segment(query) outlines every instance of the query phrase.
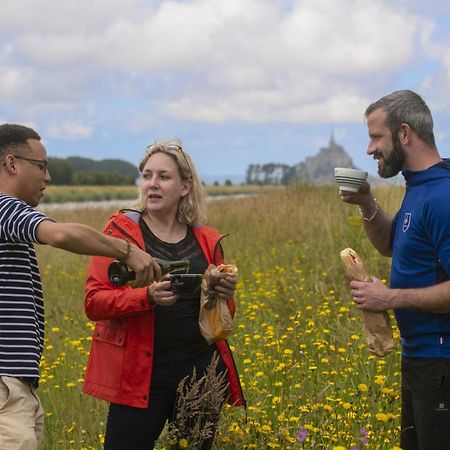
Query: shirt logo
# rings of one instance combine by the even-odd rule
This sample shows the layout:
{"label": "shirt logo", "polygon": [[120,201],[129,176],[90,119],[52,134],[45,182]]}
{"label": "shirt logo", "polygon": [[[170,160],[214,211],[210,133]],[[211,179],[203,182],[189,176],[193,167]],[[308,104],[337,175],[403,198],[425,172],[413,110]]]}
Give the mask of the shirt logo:
{"label": "shirt logo", "polygon": [[405,232],[409,229],[411,221],[411,213],[405,213],[403,224],[403,232]]}

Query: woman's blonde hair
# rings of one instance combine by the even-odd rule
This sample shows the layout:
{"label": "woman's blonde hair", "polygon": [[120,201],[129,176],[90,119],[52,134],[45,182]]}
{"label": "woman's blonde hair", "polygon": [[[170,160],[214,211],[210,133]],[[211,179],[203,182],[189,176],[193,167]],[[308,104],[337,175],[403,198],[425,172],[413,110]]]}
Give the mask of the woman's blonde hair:
{"label": "woman's blonde hair", "polygon": [[[178,172],[182,180],[191,182],[191,190],[187,195],[180,199],[177,214],[177,219],[182,223],[190,225],[197,223],[204,223],[206,220],[206,205],[204,188],[199,178],[192,160],[190,156],[184,151],[181,139],[174,137],[165,140],[157,141],[153,144],[147,147],[145,154],[139,165],[139,171],[142,172],[149,158],[154,154],[160,152],[169,155],[175,162],[177,166]],[[142,196],[142,191],[139,190],[138,208],[145,211],[145,202]]]}

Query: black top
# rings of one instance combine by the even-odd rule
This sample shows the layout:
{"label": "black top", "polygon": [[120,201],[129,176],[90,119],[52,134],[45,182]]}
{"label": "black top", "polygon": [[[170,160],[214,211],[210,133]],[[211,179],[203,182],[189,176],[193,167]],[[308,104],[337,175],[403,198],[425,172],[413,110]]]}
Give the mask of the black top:
{"label": "black top", "polygon": [[[179,362],[197,355],[210,351],[210,347],[201,334],[198,322],[200,305],[200,290],[194,296],[180,298],[173,305],[167,306],[156,305],[155,310],[154,341],[154,364]],[[183,259],[189,259],[190,263],[189,273],[204,273],[208,265],[207,261],[197,241],[191,228],[189,226],[186,236],[180,241],[176,243],[168,243],[161,240],[153,234],[143,219],[141,218],[139,224],[143,234],[147,252],[153,256],[172,261]]]}

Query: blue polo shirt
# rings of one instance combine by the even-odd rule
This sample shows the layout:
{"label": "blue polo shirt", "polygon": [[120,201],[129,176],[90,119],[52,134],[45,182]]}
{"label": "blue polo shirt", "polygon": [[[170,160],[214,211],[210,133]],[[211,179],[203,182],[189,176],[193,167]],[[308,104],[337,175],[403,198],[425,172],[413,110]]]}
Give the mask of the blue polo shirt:
{"label": "blue polo shirt", "polygon": [[[392,262],[390,284],[390,288],[422,288],[432,286],[450,279],[450,160],[444,160],[426,170],[417,172],[404,171],[403,175],[406,181],[406,192],[400,209],[394,217],[392,237]],[[401,335],[403,355],[407,357],[450,358],[450,314],[440,314],[396,309],[394,312]]]}

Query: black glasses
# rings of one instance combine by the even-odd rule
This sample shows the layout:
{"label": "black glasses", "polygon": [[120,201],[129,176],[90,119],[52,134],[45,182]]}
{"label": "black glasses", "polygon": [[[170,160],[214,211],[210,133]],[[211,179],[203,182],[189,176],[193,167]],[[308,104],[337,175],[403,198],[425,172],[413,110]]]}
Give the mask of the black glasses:
{"label": "black glasses", "polygon": [[157,143],[147,146],[146,151],[147,154],[149,154],[155,149],[157,149],[161,151],[170,153],[171,152],[180,152],[182,155],[186,163],[187,167],[189,171],[189,175],[188,179],[192,177],[192,172],[191,167],[184,151],[183,150],[182,146],[181,146],[177,144],[163,144],[165,143],[158,144]]}
{"label": "black glasses", "polygon": [[26,161],[30,163],[31,164],[35,165],[45,174],[48,169],[48,160],[41,160],[28,158],[16,155],[11,155],[13,156],[17,159]]}

